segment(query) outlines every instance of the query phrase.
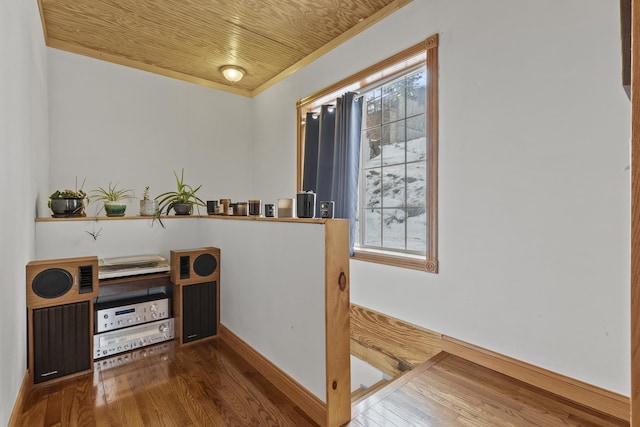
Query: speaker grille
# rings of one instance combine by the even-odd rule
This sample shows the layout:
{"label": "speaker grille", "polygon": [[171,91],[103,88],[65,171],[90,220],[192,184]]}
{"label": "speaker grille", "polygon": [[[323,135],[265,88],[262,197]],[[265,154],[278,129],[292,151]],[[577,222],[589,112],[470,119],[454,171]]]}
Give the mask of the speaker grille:
{"label": "speaker grille", "polygon": [[188,256],[181,256],[179,259],[179,265],[180,279],[188,279],[190,276],[190,257]]}
{"label": "speaker grille", "polygon": [[90,369],[91,355],[90,330],[90,305],[88,301],[78,303],[33,310],[33,320],[34,382],[35,384],[74,373]]}
{"label": "speaker grille", "polygon": [[199,276],[203,277],[211,275],[215,271],[217,267],[217,263],[216,259],[212,254],[205,253],[198,256],[194,262],[193,268],[195,273]]}
{"label": "speaker grille", "polygon": [[214,281],[193,285],[183,287],[183,343],[186,343],[207,337],[216,335],[217,331],[217,307],[216,302],[217,282]]}
{"label": "speaker grille", "polygon": [[32,281],[32,289],[35,294],[42,298],[51,299],[60,297],[66,294],[73,286],[73,278],[69,272],[60,268],[51,268],[38,273]]}
{"label": "speaker grille", "polygon": [[89,293],[93,292],[93,266],[89,265],[84,266],[79,266],[78,269],[79,293]]}

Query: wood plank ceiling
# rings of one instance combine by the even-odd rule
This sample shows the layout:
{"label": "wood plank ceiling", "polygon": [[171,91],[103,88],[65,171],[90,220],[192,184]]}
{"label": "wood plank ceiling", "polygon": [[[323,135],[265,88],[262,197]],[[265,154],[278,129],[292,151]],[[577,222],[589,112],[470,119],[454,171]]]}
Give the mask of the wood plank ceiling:
{"label": "wood plank ceiling", "polygon": [[[411,1],[405,0],[38,0],[46,42],[48,46],[247,96],[254,96],[285,77]],[[219,70],[222,65],[238,65],[247,71],[242,81],[232,84],[225,80]]]}

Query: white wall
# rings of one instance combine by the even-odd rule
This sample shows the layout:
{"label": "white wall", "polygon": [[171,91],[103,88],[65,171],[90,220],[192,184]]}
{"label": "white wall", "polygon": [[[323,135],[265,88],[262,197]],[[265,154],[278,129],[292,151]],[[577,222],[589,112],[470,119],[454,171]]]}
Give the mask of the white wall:
{"label": "white wall", "polygon": [[297,78],[295,74],[282,82],[253,99],[254,157],[253,168],[255,172],[254,191],[258,198],[267,203],[277,203],[277,198],[295,198],[296,190],[296,123],[295,119],[297,114],[295,107],[296,95],[301,92],[297,85]]}
{"label": "white wall", "polygon": [[46,54],[36,1],[10,0],[0,2],[0,179],[5,200],[0,206],[0,269],[2,273],[0,307],[0,341],[4,349],[0,354],[0,426],[8,423],[26,368],[25,264],[32,258],[34,250],[34,219],[38,184],[47,179],[47,88],[46,75],[47,69]]}
{"label": "white wall", "polygon": [[417,0],[257,97],[254,105],[255,151],[256,189],[277,194],[289,192],[295,180],[295,101],[435,34],[440,34],[439,275],[353,261],[351,267],[352,302],[492,350],[626,395],[630,394],[629,347],[629,164],[630,104],[623,91],[620,76],[619,3],[599,0],[527,1],[483,0]]}
{"label": "white wall", "polygon": [[[147,184],[153,197],[176,187],[173,171],[185,170],[185,182],[194,186],[202,184],[202,188],[197,194],[204,200],[226,198],[245,200],[253,197],[252,190],[253,174],[250,161],[252,154],[251,99],[55,49],[48,49],[49,59],[51,170],[49,187],[41,190],[48,195],[57,189],[74,188],[76,175],[80,182],[86,177],[85,191],[118,182],[121,187],[131,188],[139,198]],[[45,197],[39,204],[39,216],[50,216]],[[139,203],[134,201],[126,212],[130,215],[138,215]],[[89,206],[88,214],[94,214],[100,203]]]}
{"label": "white wall", "polygon": [[[220,247],[220,319],[221,323],[322,401],[326,401],[325,290],[325,226],[321,224],[271,221],[248,221],[228,219],[187,217],[164,219],[165,229],[152,220],[44,221],[36,223],[36,259],[51,259],[84,256],[107,257],[156,253],[169,258],[171,251],[209,246]],[[95,240],[87,231],[101,233]]]}
{"label": "white wall", "polygon": [[147,254],[158,254],[170,259],[170,250],[179,250],[213,245],[211,239],[202,233],[198,224],[207,220],[195,217],[182,218],[180,217],[163,219],[164,227],[152,219],[112,220],[46,221],[37,222],[35,229],[36,248],[34,260],[40,260],[92,256],[103,258]]}
{"label": "white wall", "polygon": [[325,328],[325,226],[321,224],[286,222],[227,220],[201,220],[202,236],[208,236],[209,244],[221,248],[221,310],[220,321],[235,334],[325,403],[327,394]]}

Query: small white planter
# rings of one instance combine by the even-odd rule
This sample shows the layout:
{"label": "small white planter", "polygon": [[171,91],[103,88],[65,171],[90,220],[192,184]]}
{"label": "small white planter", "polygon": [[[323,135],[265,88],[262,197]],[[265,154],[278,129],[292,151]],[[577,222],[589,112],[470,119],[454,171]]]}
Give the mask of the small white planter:
{"label": "small white planter", "polygon": [[144,200],[140,200],[140,216],[154,216],[157,214],[159,205],[157,200],[153,199],[148,199]]}

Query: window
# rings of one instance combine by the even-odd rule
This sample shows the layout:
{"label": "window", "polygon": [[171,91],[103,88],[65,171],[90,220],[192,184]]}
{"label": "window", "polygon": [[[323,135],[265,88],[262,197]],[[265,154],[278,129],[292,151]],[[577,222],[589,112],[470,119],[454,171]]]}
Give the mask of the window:
{"label": "window", "polygon": [[437,79],[437,34],[422,42],[316,94],[298,102],[298,116],[300,120],[298,135],[298,191],[301,187],[303,167],[304,118],[307,112],[316,111],[322,105],[330,102],[346,91],[354,91],[364,98],[363,106],[358,211],[354,259],[374,262],[437,273]]}

